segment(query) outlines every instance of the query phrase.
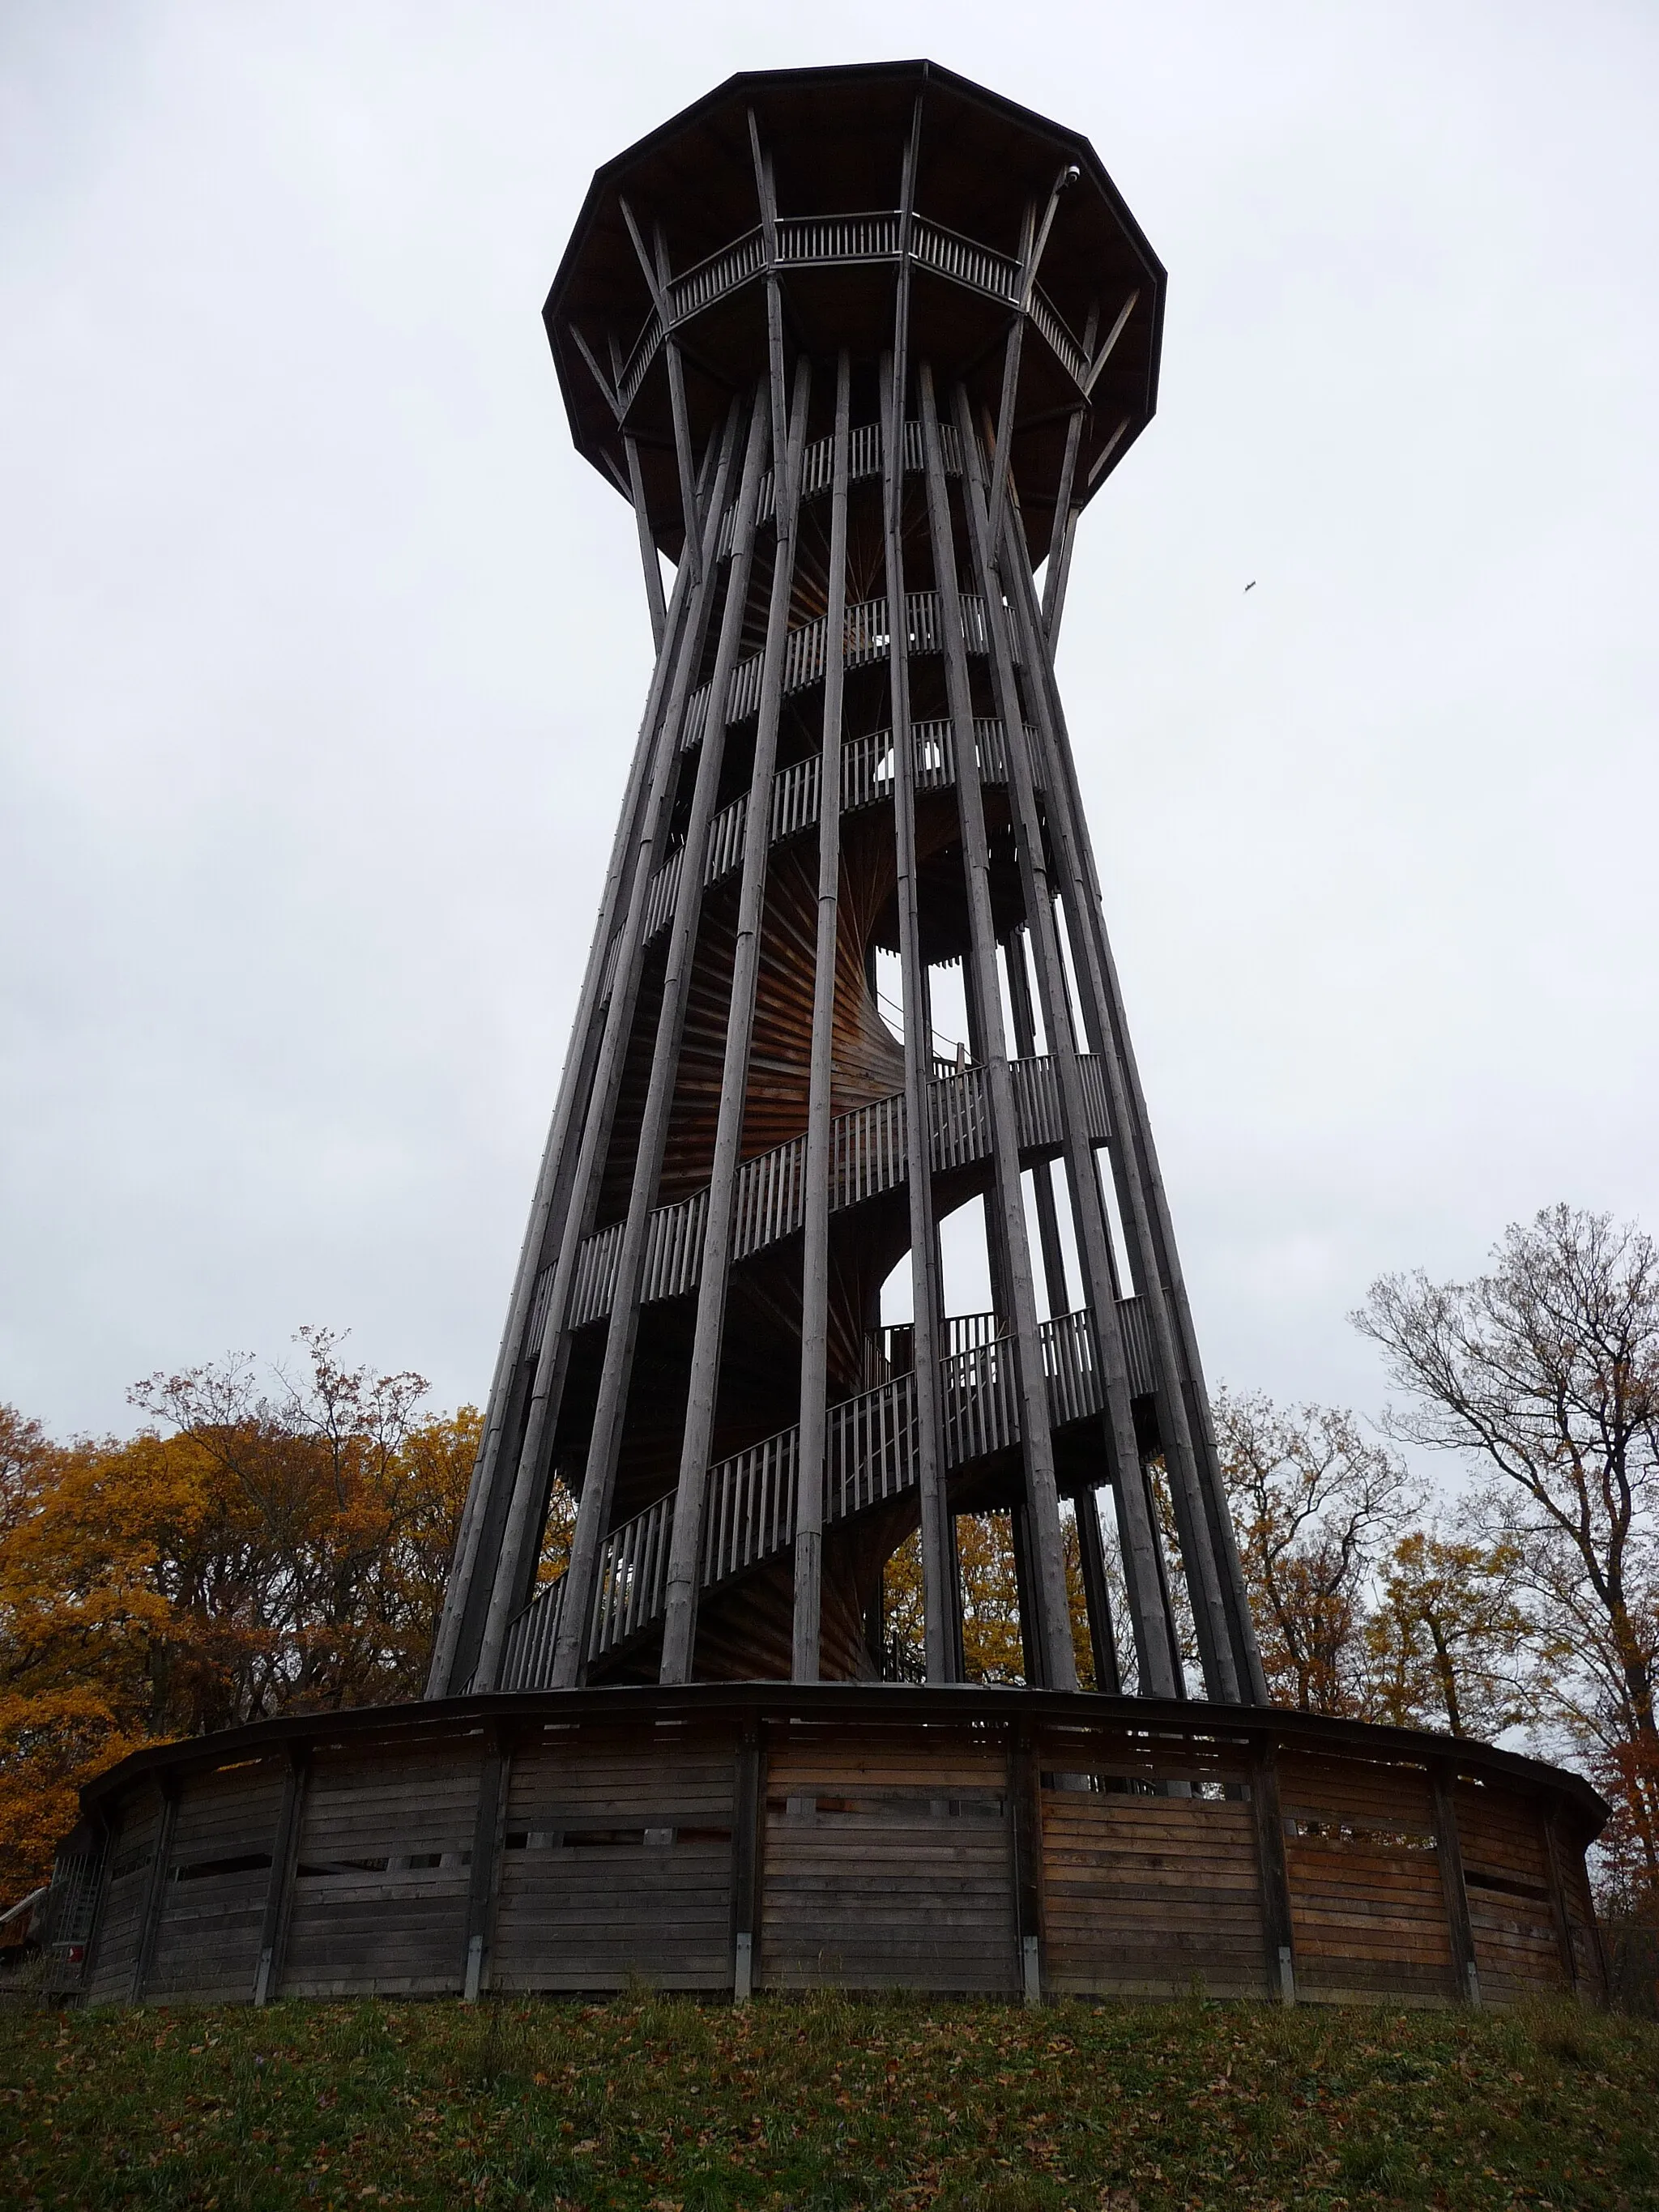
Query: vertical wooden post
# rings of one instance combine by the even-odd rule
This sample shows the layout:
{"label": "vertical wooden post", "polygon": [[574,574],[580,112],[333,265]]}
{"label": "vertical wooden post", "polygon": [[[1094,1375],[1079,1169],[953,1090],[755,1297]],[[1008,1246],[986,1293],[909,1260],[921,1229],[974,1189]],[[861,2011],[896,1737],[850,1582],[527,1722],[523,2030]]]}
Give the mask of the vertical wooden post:
{"label": "vertical wooden post", "polygon": [[909,379],[910,235],[921,111],[918,99],[904,158],[900,198],[899,255],[893,352],[884,365],[882,416],[884,544],[889,635],[889,663],[895,762],[894,811],[905,1073],[905,1133],[912,1276],[918,1479],[927,1680],[935,1684],[951,1680],[949,1518],[939,1375],[939,1267],[932,1181],[932,1041],[926,966],[921,948],[916,841],[915,744],[910,719],[908,651],[909,623],[905,578],[902,505],[905,414]]}
{"label": "vertical wooden post", "polygon": [[[1027,662],[1041,746],[1048,763],[1046,818],[1065,872],[1066,901],[1085,1028],[1106,1082],[1114,1140],[1111,1154],[1123,1224],[1152,1338],[1159,1422],[1207,1690],[1227,1703],[1258,1694],[1249,1662],[1255,1648],[1240,1576],[1222,1575],[1237,1561],[1216,1459],[1208,1452],[1201,1469],[1193,1426],[1207,1439],[1207,1401],[1200,1413],[1192,1384],[1190,1346],[1177,1345],[1171,1302],[1172,1239],[1154,1234],[1151,1157],[1127,1063],[1127,1037],[1116,999],[1085,830],[1058,736],[1057,696],[1028,565],[1013,540],[1018,525],[1011,516],[1004,544],[995,548]],[[998,623],[1005,617],[1000,592],[991,613]]]}
{"label": "vertical wooden post", "polygon": [[155,1844],[138,1926],[129,2001],[133,2006],[143,2002],[166,1900],[166,1890],[180,1790],[180,1777],[169,1770],[157,1778],[159,1804]]}
{"label": "vertical wooden post", "polygon": [[850,428],[850,358],[844,349],[838,357],[819,786],[817,906],[803,1211],[801,1377],[792,1650],[792,1679],[816,1682],[821,1670],[822,1542],[826,1444],[830,1188],[841,846],[842,708],[845,660],[846,583]]}
{"label": "vertical wooden post", "polygon": [[463,1986],[464,2001],[472,2004],[489,1988],[493,1924],[501,1876],[512,1757],[511,1741],[504,1726],[493,1723],[486,1733],[480,1776],[471,1856],[466,1917]]}
{"label": "vertical wooden post", "polygon": [[101,1945],[113,1867],[124,1822],[121,1805],[106,1803],[100,1809],[96,1823],[101,1843],[101,1856],[95,1898],[78,1981],[82,1991],[91,1991]]}
{"label": "vertical wooden post", "polygon": [[612,1305],[554,1657],[554,1686],[572,1687],[581,1677],[605,1536],[608,1531],[617,1463],[638,1324],[638,1296],[648,1231],[666,1141],[702,894],[707,849],[724,751],[727,702],[748,598],[768,417],[765,390],[757,387],[754,396],[722,617],[677,892],[646,1100],[630,1181],[629,1205],[618,1251]]}
{"label": "vertical wooden post", "polygon": [[[1070,1310],[1066,1274],[1053,1183],[1052,1162],[1044,1158],[1033,1168],[1032,1176],[1047,1294],[1051,1315],[1057,1316]],[[1026,958],[1027,928],[1013,931],[1005,945],[1005,964],[1017,1054],[1023,1060],[1036,1057],[1036,1039]]]}
{"label": "vertical wooden post", "polygon": [[1550,1903],[1559,1954],[1570,1991],[1576,1996],[1580,1994],[1580,1979],[1576,1946],[1574,1942],[1558,1831],[1559,1808],[1553,1795],[1540,1799],[1537,1808],[1545,1852]]}
{"label": "vertical wooden post", "polygon": [[976,1048],[982,1054],[991,1123],[994,1203],[993,1249],[1000,1253],[1022,1413],[1021,1435],[1036,1649],[1043,1685],[1061,1689],[1076,1687],[1046,1376],[1036,1311],[1018,1153],[1018,1127],[1004,1027],[990,884],[990,865],[952,526],[931,369],[924,360],[918,367],[923,455],[937,598],[943,635],[969,930],[969,999],[976,1012]]}
{"label": "vertical wooden post", "polygon": [[1008,1768],[1014,1915],[1019,1985],[1023,2002],[1029,2006],[1041,2005],[1043,1997],[1041,1778],[1036,1749],[1029,1723],[1017,1721],[1009,1728]]}
{"label": "vertical wooden post", "polygon": [[1098,1490],[1085,1488],[1074,1499],[1082,1575],[1097,1691],[1111,1695],[1121,1694],[1121,1680],[1099,1521]]}
{"label": "vertical wooden post", "polygon": [[273,1840],[252,2001],[258,2008],[274,2001],[280,1990],[283,1963],[296,1874],[310,1755],[308,1745],[289,1745]]}
{"label": "vertical wooden post", "polygon": [[1046,848],[999,578],[991,563],[987,537],[988,500],[978,441],[966,392],[957,387],[957,415],[964,467],[963,499],[976,583],[985,605],[992,648],[992,676],[1006,736],[1024,901],[1036,966],[1044,1026],[1061,1094],[1063,1146],[1085,1299],[1091,1315],[1103,1389],[1103,1440],[1117,1505],[1141,1693],[1176,1696],[1179,1677],[1171,1666],[1155,1532],[1147,1512],[1130,1397],[1127,1360],[1117,1310],[1118,1286],[1092,1146],[1067,986],[1055,936],[1053,902],[1043,859]]}
{"label": "vertical wooden post", "polygon": [[1457,2000],[1474,2006],[1481,2004],[1478,1969],[1455,1802],[1455,1771],[1443,1761],[1434,1761],[1428,1768],[1436,1826],[1436,1850],[1445,1900]]}
{"label": "vertical wooden post", "polygon": [[[672,598],[664,645],[659,652],[556,1109],[546,1146],[490,1395],[485,1433],[469,1490],[426,1692],[433,1698],[465,1692],[477,1672],[484,1688],[495,1686],[494,1664],[481,1664],[489,1613],[498,1583],[505,1585],[501,1612],[509,1612],[522,1579],[522,1560],[535,1554],[529,1531],[544,1482],[544,1443],[550,1439],[562,1389],[565,1313],[581,1239],[589,1228],[598,1172],[607,1143],[637,994],[644,913],[653,865],[661,850],[678,778],[680,734],[712,598],[706,578],[691,586],[689,563],[683,562]],[[713,555],[724,512],[738,422],[734,405],[714,460],[705,529]],[[527,1403],[521,1380],[538,1283],[550,1253],[553,1273]],[[607,990],[605,976],[613,949],[617,965]]]}
{"label": "vertical wooden post", "polygon": [[737,2002],[746,2002],[753,1993],[759,1964],[765,1807],[765,1753],[757,1716],[750,1712],[740,1723],[736,1756],[732,1850],[733,1997]]}
{"label": "vertical wooden post", "polygon": [[660,1678],[665,1684],[685,1681],[692,1673],[703,1534],[703,1510],[718,1389],[760,961],[770,836],[771,806],[796,546],[795,525],[810,386],[810,367],[805,357],[798,362],[788,444],[774,455],[775,547],[757,722],[745,819],[738,915],[702,1261],[668,1565]]}
{"label": "vertical wooden post", "polygon": [[1249,1765],[1249,1784],[1255,1826],[1268,1990],[1282,2002],[1290,2005],[1297,2001],[1293,1918],[1284,1838],[1283,1814],[1277,1762],[1277,1745],[1269,1735],[1253,1738]]}

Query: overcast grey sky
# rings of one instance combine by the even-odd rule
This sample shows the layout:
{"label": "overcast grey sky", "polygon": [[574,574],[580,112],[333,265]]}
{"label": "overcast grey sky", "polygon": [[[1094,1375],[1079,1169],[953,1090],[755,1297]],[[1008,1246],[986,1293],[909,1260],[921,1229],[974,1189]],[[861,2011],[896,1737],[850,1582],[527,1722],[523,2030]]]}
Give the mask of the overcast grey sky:
{"label": "overcast grey sky", "polygon": [[302,1321],[349,1328],[362,1357],[428,1373],[441,1403],[484,1393],[646,681],[649,639],[628,509],[568,449],[538,308],[592,167],[735,69],[927,54],[1089,133],[1171,272],[1160,415],[1086,520],[1060,661],[1133,1026],[1212,1378],[1376,1407],[1383,1380],[1343,1316],[1382,1268],[1472,1272],[1504,1224],[1559,1197],[1659,1224],[1655,552],[1659,509],[1659,9],[1643,4],[1199,4],[674,6],[11,0],[0,15],[0,1393],[60,1431],[127,1426],[132,1378],[244,1346],[277,1352]]}

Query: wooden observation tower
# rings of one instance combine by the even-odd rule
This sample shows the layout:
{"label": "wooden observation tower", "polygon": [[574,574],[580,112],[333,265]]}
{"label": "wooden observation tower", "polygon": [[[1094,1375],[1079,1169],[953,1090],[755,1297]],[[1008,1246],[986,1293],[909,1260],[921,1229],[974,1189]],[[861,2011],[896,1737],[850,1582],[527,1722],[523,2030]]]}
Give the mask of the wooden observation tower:
{"label": "wooden observation tower", "polygon": [[[514,1291],[429,1684],[433,1697],[627,1681],[879,1677],[883,1562],[920,1528],[929,1684],[963,1679],[957,1516],[1006,1509],[1013,1526],[1027,1681],[1075,1689],[1061,1501],[1074,1500],[1096,1687],[1184,1696],[1175,1613],[1182,1583],[1208,1700],[1266,1703],[1166,1199],[1124,1015],[1053,660],[1076,520],[1152,415],[1165,274],[1087,141],[928,64],[737,76],[598,173],[545,307],[545,321],[577,445],[633,504],[658,654]],[[981,1206],[991,1310],[951,1313],[942,1289],[939,1223]],[[568,1570],[538,1579],[554,1486],[577,1502]],[[950,969],[968,1036],[939,1056],[933,994]],[[881,1326],[882,1285],[908,1262],[912,1321]]]}
{"label": "wooden observation tower", "polygon": [[[1153,411],[1164,275],[1086,142],[927,64],[738,76],[599,173],[545,310],[575,440],[634,505],[658,653],[423,1703],[278,1717],[135,1753],[88,1784],[53,1874],[46,1988],[88,2003],[667,1988],[717,1995],[834,1985],[1047,1995],[1475,2003],[1607,1989],[1583,1856],[1608,1809],[1581,1778],[1479,1743],[1269,1709],[1218,1473],[1198,1351],[1112,960],[1052,660],[1076,518]],[[957,1518],[994,1510],[1012,1516],[1026,1686],[963,1686]],[[884,1562],[920,1530],[927,1682],[895,1683],[880,1615]],[[989,1311],[951,1312],[939,1225],[982,1219]],[[1078,1694],[1061,1501],[1075,1509],[1095,1694]],[[542,1573],[554,1486],[576,1504],[568,1571]],[[908,1266],[912,1321],[882,1326],[883,1285]],[[965,1039],[935,1050],[946,981]]]}

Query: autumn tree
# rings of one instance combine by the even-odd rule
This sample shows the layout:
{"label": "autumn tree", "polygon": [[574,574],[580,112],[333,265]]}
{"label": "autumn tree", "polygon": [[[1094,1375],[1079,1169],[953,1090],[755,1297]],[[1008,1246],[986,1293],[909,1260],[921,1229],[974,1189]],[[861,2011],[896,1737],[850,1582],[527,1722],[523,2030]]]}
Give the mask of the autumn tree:
{"label": "autumn tree", "polygon": [[1420,1494],[1395,1455],[1365,1438],[1351,1413],[1312,1404],[1285,1413],[1260,1394],[1233,1395],[1223,1391],[1214,1407],[1218,1443],[1270,1694],[1276,1703],[1327,1714],[1358,1716],[1365,1710],[1365,1630],[1374,1575],[1382,1550],[1403,1533],[1421,1504]]}
{"label": "autumn tree", "polygon": [[49,1864],[52,1844],[74,1823],[76,1790],[94,1773],[140,1745],[246,1722],[294,1708],[317,1710],[419,1696],[481,1426],[475,1410],[422,1416],[420,1378],[346,1367],[332,1335],[302,1332],[303,1370],[263,1381],[246,1359],[149,1381],[134,1396],[173,1431],[56,1446],[21,1415],[0,1408],[0,1894],[17,1894]]}
{"label": "autumn tree", "polygon": [[1490,1543],[1431,1528],[1412,1529],[1395,1543],[1379,1575],[1376,1598],[1364,1626],[1366,1666],[1363,1703],[1365,1717],[1398,1726],[1443,1729],[1451,1735],[1489,1740],[1527,1719],[1532,1709],[1528,1686],[1530,1622],[1519,1601],[1520,1553],[1510,1541]]}
{"label": "autumn tree", "polygon": [[1486,1475],[1472,1511],[1486,1540],[1513,1548],[1516,1581],[1550,1665],[1543,1709],[1589,1756],[1603,1787],[1616,1801],[1620,1829],[1647,1884],[1659,1888],[1659,1734],[1654,1710],[1659,1621],[1659,1251],[1640,1231],[1561,1204],[1507,1231],[1485,1273],[1467,1283],[1433,1283],[1421,1272],[1378,1279],[1354,1322],[1383,1348],[1393,1378],[1413,1401],[1389,1419],[1394,1435],[1424,1448],[1456,1453]]}

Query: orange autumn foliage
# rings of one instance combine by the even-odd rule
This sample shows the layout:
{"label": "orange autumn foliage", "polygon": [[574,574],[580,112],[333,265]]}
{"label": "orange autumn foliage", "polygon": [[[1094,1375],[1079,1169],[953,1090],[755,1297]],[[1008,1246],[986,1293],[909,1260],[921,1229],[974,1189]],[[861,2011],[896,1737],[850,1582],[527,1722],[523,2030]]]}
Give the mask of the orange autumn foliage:
{"label": "orange autumn foliage", "polygon": [[264,1385],[247,1360],[155,1379],[133,1393],[136,1402],[173,1432],[57,1444],[12,1408],[0,1408],[0,1899],[10,1900],[45,1876],[54,1844],[76,1821],[77,1790],[92,1776],[141,1745],[248,1722],[285,1710],[321,1710],[418,1697],[482,1423],[474,1408],[419,1417],[422,1380],[345,1369],[327,1332],[302,1332],[307,1372]]}

